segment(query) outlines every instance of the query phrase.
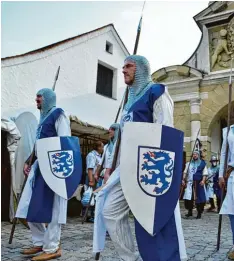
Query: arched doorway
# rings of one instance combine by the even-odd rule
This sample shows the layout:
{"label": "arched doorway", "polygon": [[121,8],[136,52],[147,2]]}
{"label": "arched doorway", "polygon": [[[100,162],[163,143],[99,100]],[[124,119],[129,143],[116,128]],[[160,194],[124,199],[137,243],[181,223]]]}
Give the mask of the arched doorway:
{"label": "arched doorway", "polygon": [[[211,155],[220,155],[220,152],[223,140],[222,133],[222,129],[226,127],[227,127],[228,113],[228,105],[226,105],[221,109],[219,110],[213,118],[209,126],[208,132],[208,136],[211,137],[211,152],[210,150]],[[230,123],[231,125],[234,124],[234,101],[232,101],[231,121]]]}

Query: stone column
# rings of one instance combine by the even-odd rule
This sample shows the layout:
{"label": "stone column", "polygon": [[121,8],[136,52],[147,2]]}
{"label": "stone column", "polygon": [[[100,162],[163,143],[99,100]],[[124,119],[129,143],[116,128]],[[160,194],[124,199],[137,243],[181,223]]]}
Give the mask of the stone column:
{"label": "stone column", "polygon": [[[191,141],[190,139],[191,145],[191,152],[192,152],[195,140],[196,140],[198,132],[201,127],[200,114],[200,108],[201,100],[199,99],[194,99],[190,100],[191,120]],[[201,129],[199,135],[198,137],[202,136],[201,135]]]}

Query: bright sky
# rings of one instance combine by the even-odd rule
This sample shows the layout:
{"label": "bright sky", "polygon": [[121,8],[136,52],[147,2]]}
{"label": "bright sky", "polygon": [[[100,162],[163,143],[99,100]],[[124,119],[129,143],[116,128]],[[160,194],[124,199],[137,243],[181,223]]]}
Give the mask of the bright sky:
{"label": "bright sky", "polygon": [[[130,53],[133,52],[137,28],[143,4],[141,1],[137,2],[101,1],[92,2],[87,1],[67,2],[34,2],[1,2],[1,18],[2,26],[1,57],[11,56],[27,52],[89,31],[110,23],[113,23],[115,27]],[[183,63],[191,56],[200,41],[201,33],[192,17],[208,6],[208,1],[188,1],[184,2],[154,1],[146,1],[138,53],[147,57],[151,64],[152,72],[163,67]]]}

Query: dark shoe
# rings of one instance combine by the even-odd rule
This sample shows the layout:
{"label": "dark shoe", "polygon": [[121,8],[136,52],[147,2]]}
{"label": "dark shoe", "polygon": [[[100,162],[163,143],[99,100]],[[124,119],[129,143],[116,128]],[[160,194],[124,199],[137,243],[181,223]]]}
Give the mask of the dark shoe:
{"label": "dark shoe", "polygon": [[94,217],[93,219],[92,217],[88,219],[87,222],[92,223],[94,223]]}
{"label": "dark shoe", "polygon": [[187,218],[194,216],[193,215],[192,211],[190,209],[187,214],[184,216]]}
{"label": "dark shoe", "polygon": [[196,219],[201,219],[201,213],[198,213]]}

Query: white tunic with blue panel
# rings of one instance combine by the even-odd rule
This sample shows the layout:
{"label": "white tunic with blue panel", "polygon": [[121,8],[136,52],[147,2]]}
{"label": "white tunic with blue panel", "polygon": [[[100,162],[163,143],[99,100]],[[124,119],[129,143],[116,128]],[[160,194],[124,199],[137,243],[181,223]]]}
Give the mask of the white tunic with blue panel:
{"label": "white tunic with blue panel", "polygon": [[[122,233],[121,230],[120,224],[127,222],[121,218],[128,212],[129,208],[122,191],[120,181],[120,173],[119,160],[117,161],[117,167],[108,180],[106,186],[98,193],[95,218],[99,219],[94,227],[94,231],[93,252],[99,252],[104,249],[105,241],[105,236],[106,226],[107,226],[109,234],[116,233],[117,230]],[[138,122],[148,122],[161,124],[173,127],[173,102],[165,86],[160,84],[154,84],[137,100],[133,103],[131,107],[124,110],[122,114],[121,123],[121,130],[124,131],[124,123],[129,121]],[[181,219],[179,207],[178,203],[174,212],[176,227],[179,245],[179,252],[176,253],[177,256],[175,260],[185,259],[187,257],[185,247],[184,239],[181,224]],[[129,245],[129,250],[125,249],[121,257],[125,260],[138,260],[133,251],[134,247]],[[106,216],[113,210],[109,209],[107,214],[105,210],[106,206],[110,201],[110,205],[114,205],[113,202],[121,202],[121,205],[118,210],[118,215],[115,208],[112,212],[117,214],[110,214],[110,218]],[[123,245],[122,240],[130,243],[131,231],[125,231],[125,238],[121,238],[123,234],[117,236],[118,244]]]}
{"label": "white tunic with blue panel", "polygon": [[[38,161],[36,160],[33,165],[30,172],[23,192],[16,213],[16,217],[29,219],[28,221],[32,222],[45,223],[49,223],[52,217],[53,201],[48,206],[46,199],[39,203],[39,205],[34,207],[33,206],[30,208],[32,197],[34,193],[35,185],[35,181],[37,178],[37,174],[39,166],[38,165]],[[46,123],[49,118],[53,118],[51,122],[53,122],[55,131],[57,136],[71,136],[70,124],[68,119],[65,115],[61,109],[57,108],[52,111],[44,121],[38,126],[38,130],[37,137],[38,138],[44,134],[44,128],[45,124],[52,124],[50,123]],[[59,204],[57,204],[58,208],[58,223],[62,224],[66,224],[67,212],[67,200],[61,197],[56,195],[58,198]],[[37,215],[38,211],[43,211],[44,207],[45,216],[41,215]],[[53,197],[54,193],[49,191],[49,197]],[[41,196],[35,194],[34,199]],[[29,216],[29,209],[33,216],[34,217]],[[50,133],[46,133],[47,137],[52,135]],[[47,210],[49,210],[50,214],[46,215]],[[48,190],[46,183],[45,185],[46,189]]]}
{"label": "white tunic with blue panel", "polygon": [[215,179],[216,175],[219,171],[219,166],[214,167],[212,166],[208,168],[208,174],[207,181],[208,183],[207,188],[207,192],[206,190],[207,194],[206,193],[207,197],[207,200],[209,200],[209,198],[214,198],[215,191],[214,190],[214,186],[217,184],[214,184]]}
{"label": "white tunic with blue panel", "polygon": [[[232,171],[228,179],[227,184],[227,193],[222,205],[220,212],[220,214],[225,214],[234,215],[234,171]],[[234,167],[234,125],[232,125],[229,132],[228,137],[229,150],[228,159],[228,166],[230,166]],[[219,177],[223,177],[224,168],[225,154],[227,143],[227,128],[226,128],[224,129],[223,130],[223,141],[220,159],[220,164]]]}

